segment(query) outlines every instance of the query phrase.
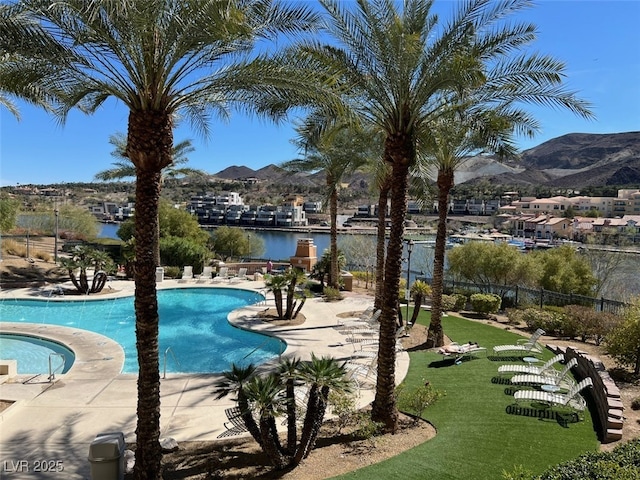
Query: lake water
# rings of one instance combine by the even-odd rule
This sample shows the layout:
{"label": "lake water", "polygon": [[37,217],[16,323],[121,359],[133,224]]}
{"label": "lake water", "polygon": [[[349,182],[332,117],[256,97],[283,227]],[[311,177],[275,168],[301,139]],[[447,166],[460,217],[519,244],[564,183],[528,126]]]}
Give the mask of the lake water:
{"label": "lake water", "polygon": [[[330,233],[304,232],[293,232],[262,230],[251,230],[262,239],[265,247],[263,259],[281,260],[288,261],[291,256],[295,255],[298,240],[312,238],[317,250],[317,257],[321,257],[324,251],[330,248]],[[427,245],[419,244],[414,246],[411,256],[411,269],[410,282],[414,280],[416,276],[422,275],[431,276],[433,261],[433,245]],[[100,238],[118,238],[116,234],[119,226],[114,224],[101,224]],[[341,238],[360,235],[348,233],[350,234],[339,234],[338,243]],[[403,262],[403,278],[406,278],[406,262]],[[375,249],[372,249],[371,254],[375,264]],[[407,258],[406,249],[402,257]],[[367,235],[367,237],[376,238],[373,236]]]}

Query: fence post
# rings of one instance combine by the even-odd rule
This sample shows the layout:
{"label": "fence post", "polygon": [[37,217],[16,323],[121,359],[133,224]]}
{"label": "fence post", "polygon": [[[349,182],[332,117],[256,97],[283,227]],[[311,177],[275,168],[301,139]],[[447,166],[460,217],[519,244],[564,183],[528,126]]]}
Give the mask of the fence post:
{"label": "fence post", "polygon": [[517,284],[515,287],[515,303],[514,308],[518,308],[518,299],[519,289]]}
{"label": "fence post", "polygon": [[544,290],[545,289],[541,288],[540,293],[540,309],[543,309],[544,303]]}

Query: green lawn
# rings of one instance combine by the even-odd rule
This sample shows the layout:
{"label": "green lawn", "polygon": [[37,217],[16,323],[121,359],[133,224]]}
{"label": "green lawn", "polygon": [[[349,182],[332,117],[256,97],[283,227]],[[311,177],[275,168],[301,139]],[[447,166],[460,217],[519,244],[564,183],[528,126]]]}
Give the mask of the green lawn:
{"label": "green lawn", "polygon": [[[535,473],[540,473],[551,466],[573,458],[586,451],[595,451],[599,445],[590,415],[586,411],[584,421],[563,425],[554,420],[506,413],[505,408],[513,402],[513,397],[504,391],[510,386],[491,382],[497,373],[497,367],[503,363],[492,358],[492,346],[515,342],[519,335],[479,322],[451,316],[443,318],[444,332],[455,342],[475,341],[488,350],[488,357],[465,361],[458,365],[436,353],[420,351],[410,353],[411,363],[405,382],[408,389],[415,388],[428,380],[436,389],[445,391],[446,395],[425,411],[423,416],[437,428],[437,435],[432,439],[392,459],[337,477],[341,479],[466,479],[500,479],[503,470],[512,471],[514,466],[521,465]],[[429,320],[428,314],[421,313],[418,322],[426,325]],[[545,352],[545,359],[551,357],[551,352]]]}

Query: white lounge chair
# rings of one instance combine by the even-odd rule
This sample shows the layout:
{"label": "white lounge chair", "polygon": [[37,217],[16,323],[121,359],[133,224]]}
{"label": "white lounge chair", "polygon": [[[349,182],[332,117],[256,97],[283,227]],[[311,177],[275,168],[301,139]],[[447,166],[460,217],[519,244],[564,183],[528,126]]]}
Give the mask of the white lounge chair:
{"label": "white lounge chair", "polygon": [[545,331],[541,329],[537,329],[529,339],[524,339],[518,340],[517,344],[507,345],[502,345],[494,346],[493,349],[494,353],[498,355],[508,354],[510,356],[537,355],[542,353],[542,347],[538,342],[541,336],[545,334]]}
{"label": "white lounge chair", "polygon": [[222,282],[228,279],[228,267],[220,267],[218,272],[216,276],[213,278],[212,283],[217,283]]}
{"label": "white lounge chair", "polygon": [[586,400],[579,394],[582,390],[593,385],[591,377],[587,377],[581,381],[570,389],[568,393],[564,394],[548,392],[543,390],[519,390],[514,393],[514,397],[517,403],[524,402],[539,402],[548,404],[549,407],[578,411],[583,411],[586,407]]}
{"label": "white lounge chair", "polygon": [[237,274],[234,276],[229,277],[229,282],[232,283],[236,283],[247,279],[247,268],[243,267],[239,268]]}
{"label": "white lounge chair", "polygon": [[212,278],[213,267],[209,266],[205,266],[202,272],[198,277],[196,281],[196,283],[205,283],[209,282]]}
{"label": "white lounge chair", "polygon": [[193,267],[191,266],[184,266],[182,275],[180,279],[177,282],[182,283],[193,280]]}
{"label": "white lounge chair", "polygon": [[344,362],[343,367],[345,370],[347,379],[353,381],[358,389],[363,388],[374,388],[376,380],[377,364],[378,357],[376,355],[365,363],[358,362],[357,359],[351,360]]}
{"label": "white lounge chair", "polygon": [[553,386],[569,390],[576,384],[575,380],[569,375],[571,368],[577,365],[577,359],[573,358],[567,363],[561,371],[553,369],[545,371],[543,374],[522,374],[516,375],[510,380],[514,384],[552,385]]}
{"label": "white lounge chair", "polygon": [[511,364],[503,365],[498,368],[498,375],[511,374],[521,374],[542,375],[546,370],[553,369],[555,364],[564,360],[564,354],[558,354],[540,366],[536,366],[528,364]]}

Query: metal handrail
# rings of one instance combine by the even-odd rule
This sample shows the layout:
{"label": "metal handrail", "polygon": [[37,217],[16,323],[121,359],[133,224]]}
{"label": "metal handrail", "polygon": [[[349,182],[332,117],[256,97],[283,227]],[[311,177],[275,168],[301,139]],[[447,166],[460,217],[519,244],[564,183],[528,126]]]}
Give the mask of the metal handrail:
{"label": "metal handrail", "polygon": [[[256,347],[253,350],[243,357],[243,360],[251,356],[252,355],[264,345],[269,342],[274,340],[280,342],[281,342],[281,340],[277,338],[273,337],[268,337],[266,340]],[[283,352],[279,351],[279,357],[281,356]]]}
{"label": "metal handrail", "polygon": [[[66,359],[64,354],[60,353],[53,352],[49,354],[48,363],[49,371],[49,375],[48,379],[51,383],[55,378],[55,374],[57,370],[62,370],[64,367],[66,363]],[[52,368],[52,357],[56,357],[54,356],[60,357],[62,360],[62,364],[58,367],[55,369]]]}
{"label": "metal handrail", "polygon": [[174,352],[171,347],[170,345],[165,351],[164,354],[163,376],[162,378],[165,379],[166,377],[167,357],[168,353],[171,352],[171,354],[175,362],[178,366],[179,368],[180,364]]}

